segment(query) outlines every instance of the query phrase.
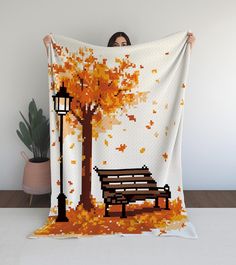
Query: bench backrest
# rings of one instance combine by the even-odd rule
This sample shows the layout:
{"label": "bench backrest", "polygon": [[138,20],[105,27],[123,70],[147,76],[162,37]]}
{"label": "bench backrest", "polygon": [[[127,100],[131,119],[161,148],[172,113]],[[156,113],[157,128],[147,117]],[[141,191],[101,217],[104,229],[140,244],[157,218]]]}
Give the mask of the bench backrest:
{"label": "bench backrest", "polygon": [[153,179],[151,175],[152,175],[148,168],[145,165],[141,168],[118,169],[98,169],[96,166],[94,169],[98,174],[100,178],[101,184],[103,191],[112,192],[110,193],[119,192],[133,190],[150,190],[155,189],[157,184],[155,180]]}

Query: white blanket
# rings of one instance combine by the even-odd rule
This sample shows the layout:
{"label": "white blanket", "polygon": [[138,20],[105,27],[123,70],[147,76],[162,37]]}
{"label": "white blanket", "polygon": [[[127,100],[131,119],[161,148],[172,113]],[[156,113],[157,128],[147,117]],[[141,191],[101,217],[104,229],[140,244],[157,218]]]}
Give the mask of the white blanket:
{"label": "white blanket", "polygon": [[[94,235],[112,235],[151,234],[161,236],[172,235],[191,238],[197,238],[195,230],[188,219],[184,201],[182,182],[181,153],[185,92],[188,87],[187,77],[190,57],[190,48],[187,42],[187,31],[176,33],[155,41],[123,47],[104,47],[94,45],[56,34],[52,34],[53,43],[49,47],[48,60],[51,149],[50,147],[52,193],[50,214],[45,225],[34,232],[33,237],[48,236],[71,237]],[[71,98],[66,101],[60,100],[58,107],[55,96],[62,86]],[[63,152],[60,156],[60,127],[63,131]],[[71,99],[71,105],[67,105],[64,112],[56,108],[64,108],[64,103],[68,103]],[[65,124],[62,128],[60,114],[65,114],[62,118]]]}

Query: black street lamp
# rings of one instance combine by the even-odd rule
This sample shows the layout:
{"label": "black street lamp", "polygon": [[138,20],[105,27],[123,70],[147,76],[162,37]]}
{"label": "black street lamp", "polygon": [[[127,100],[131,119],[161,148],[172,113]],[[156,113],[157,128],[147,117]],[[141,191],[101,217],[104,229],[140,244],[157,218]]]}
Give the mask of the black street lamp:
{"label": "black street lamp", "polygon": [[67,114],[70,110],[72,98],[66,90],[66,87],[64,87],[64,81],[61,86],[59,92],[56,93],[58,94],[51,96],[53,97],[54,105],[54,109],[56,112],[60,117],[60,134],[59,138],[60,144],[60,192],[57,198],[58,200],[58,216],[56,220],[56,222],[68,222],[68,218],[66,216],[66,198],[67,198],[63,192],[63,116]]}

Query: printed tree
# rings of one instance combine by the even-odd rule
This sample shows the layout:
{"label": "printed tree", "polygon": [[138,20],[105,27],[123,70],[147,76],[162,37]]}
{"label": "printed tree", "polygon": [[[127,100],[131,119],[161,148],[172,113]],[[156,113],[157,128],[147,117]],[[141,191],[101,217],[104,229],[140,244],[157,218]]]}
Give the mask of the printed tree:
{"label": "printed tree", "polygon": [[[82,153],[82,190],[79,203],[83,205],[84,209],[89,210],[93,208],[91,192],[92,156],[92,138],[97,139],[99,134],[112,128],[112,125],[119,124],[116,118],[119,112],[124,113],[129,108],[146,101],[148,92],[141,92],[136,89],[138,87],[140,71],[135,64],[130,61],[128,53],[122,58],[115,58],[114,66],[108,66],[106,57],[99,59],[95,57],[94,52],[92,48],[83,47],[79,48],[77,52],[71,52],[65,47],[53,44],[53,47],[59,57],[62,59],[60,63],[55,63],[48,66],[52,71],[58,87],[59,87],[63,81],[67,91],[73,98],[71,106],[71,111],[69,120],[71,125],[75,126],[81,131]],[[143,68],[140,64],[139,68]]]}

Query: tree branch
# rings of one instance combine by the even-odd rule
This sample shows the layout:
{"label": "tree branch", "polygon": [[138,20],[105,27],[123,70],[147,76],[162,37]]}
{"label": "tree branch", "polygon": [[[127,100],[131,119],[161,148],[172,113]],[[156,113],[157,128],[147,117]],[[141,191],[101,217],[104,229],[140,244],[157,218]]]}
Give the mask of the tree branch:
{"label": "tree branch", "polygon": [[77,115],[73,109],[71,109],[72,114],[75,116],[80,123],[82,126],[83,124],[83,120]]}

